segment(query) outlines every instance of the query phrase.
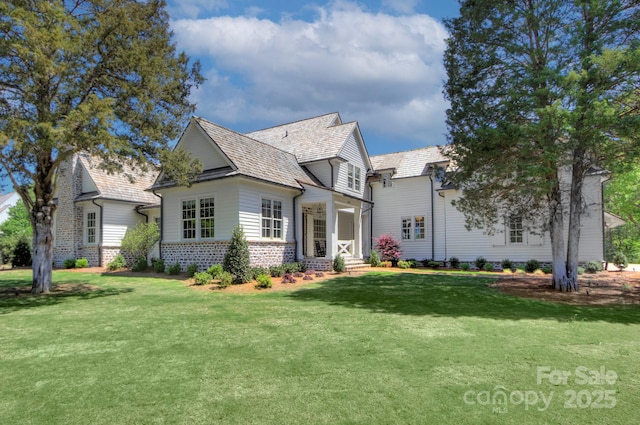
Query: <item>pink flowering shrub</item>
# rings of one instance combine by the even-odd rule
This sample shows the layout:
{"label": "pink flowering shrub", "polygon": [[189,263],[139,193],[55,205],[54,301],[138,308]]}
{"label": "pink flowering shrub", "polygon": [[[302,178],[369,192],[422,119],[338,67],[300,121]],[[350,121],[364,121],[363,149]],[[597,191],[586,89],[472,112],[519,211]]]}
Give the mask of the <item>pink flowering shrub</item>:
{"label": "pink flowering shrub", "polygon": [[390,261],[395,262],[399,260],[401,256],[400,243],[396,240],[389,234],[384,234],[377,238],[374,238],[376,250],[380,253],[381,260],[386,261]]}

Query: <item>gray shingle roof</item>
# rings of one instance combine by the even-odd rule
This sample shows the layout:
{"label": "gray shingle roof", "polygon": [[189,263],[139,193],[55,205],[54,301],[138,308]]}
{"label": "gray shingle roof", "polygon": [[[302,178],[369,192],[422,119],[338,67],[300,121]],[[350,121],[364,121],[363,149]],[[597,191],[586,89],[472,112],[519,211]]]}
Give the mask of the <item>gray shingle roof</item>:
{"label": "gray shingle roof", "polygon": [[[97,193],[93,194],[82,194],[75,200],[82,200],[96,198],[100,198],[133,202],[146,205],[159,203],[159,198],[145,190],[151,187],[156,178],[158,173],[154,171],[144,173],[139,170],[135,170],[125,165],[123,173],[108,174],[106,171],[99,168],[100,159],[94,158],[87,155],[80,155],[79,160],[90,175],[97,188]],[[131,182],[126,174],[129,174],[135,177],[135,182]]]}
{"label": "gray shingle roof", "polygon": [[300,163],[304,163],[337,157],[349,136],[358,127],[356,122],[343,124],[338,113],[332,113],[253,132],[246,134],[247,136],[283,150],[294,154]]}
{"label": "gray shingle roof", "polygon": [[318,186],[322,185],[301,167],[293,154],[225,128],[201,118],[194,118],[193,122],[200,126],[204,131],[228,158],[236,169],[235,173],[286,186],[297,188],[302,188],[301,183]]}
{"label": "gray shingle roof", "polygon": [[440,148],[435,146],[413,150],[380,155],[370,157],[373,166],[375,171],[396,168],[396,173],[393,178],[399,178],[420,176],[428,174],[428,164],[444,162],[449,160],[441,153]]}

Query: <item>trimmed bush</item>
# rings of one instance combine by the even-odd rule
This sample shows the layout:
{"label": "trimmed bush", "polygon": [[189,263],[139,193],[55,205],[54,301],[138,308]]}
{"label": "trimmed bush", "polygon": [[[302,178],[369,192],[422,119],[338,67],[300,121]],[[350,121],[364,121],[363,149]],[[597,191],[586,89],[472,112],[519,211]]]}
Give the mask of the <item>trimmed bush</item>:
{"label": "trimmed bush", "polygon": [[369,262],[372,267],[378,267],[380,264],[380,257],[378,253],[373,249],[371,249],[370,253]]}
{"label": "trimmed bush", "polygon": [[452,268],[456,268],[456,269],[460,267],[460,260],[456,257],[451,257],[449,261],[451,269]]}
{"label": "trimmed bush", "polygon": [[468,263],[462,263],[460,266],[460,268],[464,271],[469,271],[470,269],[470,264]]}
{"label": "trimmed bush", "polygon": [[484,264],[483,269],[485,271],[490,272],[494,271],[494,267],[492,263],[490,263],[488,262]]}
{"label": "trimmed bush", "polygon": [[169,265],[166,269],[166,273],[169,275],[177,275],[181,273],[181,268],[180,264],[176,262],[175,264],[171,265]]}
{"label": "trimmed bush", "polygon": [[291,283],[295,283],[297,282],[295,278],[292,274],[288,273],[285,273],[282,277],[281,283],[286,284]]}
{"label": "trimmed bush", "polygon": [[439,268],[441,265],[442,264],[438,261],[433,260],[429,260],[426,265],[427,267],[435,269]]}
{"label": "trimmed bush", "polygon": [[213,278],[214,279],[219,279],[220,274],[224,271],[222,265],[218,264],[216,264],[211,266],[207,269],[207,273],[209,273]]}
{"label": "trimmed bush", "polygon": [[524,270],[528,273],[532,273],[540,267],[540,263],[535,259],[529,259],[525,264]]}
{"label": "trimmed bush", "polygon": [[257,288],[271,288],[272,286],[272,282],[271,277],[267,274],[261,274],[257,276],[256,280],[257,282],[255,286]]}
{"label": "trimmed bush", "polygon": [[65,259],[63,263],[64,268],[67,269],[75,268],[76,262],[76,260],[72,258],[68,258],[70,259]]}
{"label": "trimmed bush", "polygon": [[186,271],[187,277],[193,277],[198,270],[198,265],[194,263],[187,265]]}
{"label": "trimmed bush", "polygon": [[484,257],[480,256],[478,257],[477,257],[474,263],[477,269],[479,270],[483,270],[485,265],[487,262],[487,261]]}
{"label": "trimmed bush", "polygon": [[584,274],[585,270],[583,267],[579,266],[578,268],[577,266],[577,271],[578,275],[580,275]]}
{"label": "trimmed bush", "polygon": [[334,259],[333,262],[333,269],[335,272],[342,273],[346,271],[346,267],[345,262],[343,258],[339,253]]}
{"label": "trimmed bush", "polygon": [[29,244],[26,240],[22,239],[18,241],[13,251],[12,266],[16,267],[31,266],[32,264],[32,257],[31,248]]}
{"label": "trimmed bush", "polygon": [[398,267],[402,269],[406,269],[410,268],[410,263],[407,261],[403,260],[399,260],[398,263]]}
{"label": "trimmed bush", "polygon": [[514,265],[512,261],[509,259],[507,258],[502,260],[501,265],[502,269],[506,271],[512,269]]}
{"label": "trimmed bush", "polygon": [[152,261],[153,268],[156,273],[164,273],[165,271],[165,264],[164,260],[160,259],[156,259],[155,261]]}
{"label": "trimmed bush", "polygon": [[213,278],[209,273],[205,272],[195,272],[193,276],[195,284],[198,285],[204,285],[209,284],[212,280]]}
{"label": "trimmed bush", "polygon": [[251,267],[250,270],[250,276],[251,280],[256,280],[257,282],[257,278],[261,275],[269,275],[269,271],[267,268],[261,267]]}
{"label": "trimmed bush", "polygon": [[238,224],[233,231],[231,239],[223,260],[223,270],[234,275],[233,283],[239,284],[248,282],[251,280],[250,275],[250,257],[247,240],[241,227]]}
{"label": "trimmed bush", "polygon": [[324,277],[324,273],[320,271],[316,272],[315,273],[315,277],[321,278],[319,277]]}
{"label": "trimmed bush", "polygon": [[140,272],[145,271],[148,269],[148,263],[146,257],[140,257],[136,259],[132,268],[132,271],[136,272]]}
{"label": "trimmed bush", "polygon": [[617,268],[622,269],[627,268],[628,264],[627,258],[625,254],[619,251],[615,252],[612,259],[613,259],[613,263]]}
{"label": "trimmed bush", "polygon": [[588,273],[592,274],[597,272],[602,271],[602,264],[598,262],[593,260],[588,262],[585,265],[585,272]]}
{"label": "trimmed bush", "polygon": [[233,283],[233,275],[232,275],[228,272],[224,271],[220,273],[218,277],[219,281],[219,286],[223,288],[225,288],[229,286]]}
{"label": "trimmed bush", "polygon": [[547,266],[543,266],[541,269],[544,274],[551,274],[552,272],[552,266],[546,265]]}
{"label": "trimmed bush", "polygon": [[121,253],[118,253],[112,260],[112,261],[107,264],[107,269],[111,271],[118,270],[124,268],[126,265],[126,261],[124,257]]}
{"label": "trimmed bush", "polygon": [[87,258],[82,257],[84,258],[80,258],[75,261],[75,268],[87,268],[89,264]]}

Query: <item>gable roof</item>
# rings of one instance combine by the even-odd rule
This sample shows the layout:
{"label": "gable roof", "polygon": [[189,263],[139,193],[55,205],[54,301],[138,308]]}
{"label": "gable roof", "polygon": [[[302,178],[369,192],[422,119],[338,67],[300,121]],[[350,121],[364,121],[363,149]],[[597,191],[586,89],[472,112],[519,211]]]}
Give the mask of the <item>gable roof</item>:
{"label": "gable roof", "polygon": [[347,139],[357,128],[357,122],[343,123],[338,113],[332,113],[324,115],[306,119],[248,133],[247,136],[288,152],[294,154],[300,163],[305,163],[338,157]]}
{"label": "gable roof", "polygon": [[438,145],[414,150],[378,155],[370,157],[374,170],[378,171],[394,169],[395,173],[394,178],[400,178],[422,176],[429,174],[429,164],[449,162],[449,159],[442,154]]}
{"label": "gable roof", "polygon": [[2,195],[0,195],[0,212],[2,212],[12,206],[15,205],[19,198],[19,197],[16,192],[9,192],[9,193]]}
{"label": "gable roof", "polygon": [[[140,204],[159,204],[159,198],[145,190],[151,187],[159,172],[152,171],[144,173],[125,165],[122,173],[116,173],[110,174],[99,167],[101,160],[82,153],[79,157],[79,161],[92,179],[97,189],[97,193],[85,193],[78,196],[75,201],[94,199],[106,199],[133,202]],[[132,183],[127,176],[127,174],[135,177],[135,182]]]}

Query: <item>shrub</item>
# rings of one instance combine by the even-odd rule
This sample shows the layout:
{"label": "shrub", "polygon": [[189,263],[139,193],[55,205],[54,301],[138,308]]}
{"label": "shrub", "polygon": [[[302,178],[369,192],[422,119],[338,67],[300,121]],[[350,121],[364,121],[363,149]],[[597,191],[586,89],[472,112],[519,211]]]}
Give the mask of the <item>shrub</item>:
{"label": "shrub", "polygon": [[282,266],[283,272],[285,273],[289,273],[289,274],[293,273],[297,271],[297,263],[284,263]]}
{"label": "shrub", "polygon": [[272,286],[272,281],[270,276],[266,274],[261,274],[257,276],[256,280],[257,282],[255,286],[257,288],[271,288]]}
{"label": "shrub", "polygon": [[552,272],[552,266],[548,265],[544,266],[541,269],[544,274],[551,274]]}
{"label": "shrub", "polygon": [[148,263],[146,257],[140,257],[138,258],[137,258],[133,265],[132,270],[132,271],[136,272],[140,272],[145,271],[148,269]]}
{"label": "shrub", "polygon": [[126,265],[126,261],[124,257],[121,253],[118,253],[112,260],[112,261],[107,264],[107,269],[111,271],[117,270],[125,267]]}
{"label": "shrub", "polygon": [[336,272],[341,273],[346,271],[346,267],[345,262],[343,258],[339,253],[334,259],[333,262],[333,270]]}
{"label": "shrub", "polygon": [[584,268],[579,266],[578,268],[577,266],[577,271],[578,275],[580,275],[584,274],[585,270]]}
{"label": "shrub", "polygon": [[488,262],[487,261],[484,257],[480,256],[478,257],[477,257],[474,263],[476,267],[478,270],[482,270],[484,269],[484,265]]}
{"label": "shrub", "polygon": [[214,279],[218,279],[221,273],[224,271],[222,265],[218,264],[216,264],[211,266],[207,269],[207,273],[209,273],[213,278]]}
{"label": "shrub", "polygon": [[284,268],[281,266],[275,266],[275,265],[269,267],[269,273],[271,276],[272,277],[282,277],[284,274]]}
{"label": "shrub", "polygon": [[529,259],[525,264],[524,270],[528,273],[532,273],[536,271],[540,266],[539,262],[535,259]]}
{"label": "shrub", "polygon": [[602,270],[602,266],[599,262],[592,260],[593,261],[588,261],[585,265],[585,270],[586,272],[591,274],[596,273]]}
{"label": "shrub", "polygon": [[410,268],[417,268],[418,264],[418,261],[415,259],[413,258],[405,260],[409,263]]}
{"label": "shrub", "polygon": [[78,268],[87,268],[89,264],[87,258],[82,257],[84,258],[80,258],[75,261],[75,267]]}
{"label": "shrub", "polygon": [[282,279],[281,283],[285,284],[290,283],[296,283],[296,280],[293,275],[289,273],[285,273],[282,277]]}
{"label": "shrub", "polygon": [[375,238],[376,249],[380,254],[381,259],[384,261],[390,261],[395,262],[399,260],[401,256],[400,243],[396,240],[389,234],[385,234],[380,236],[379,238]]}
{"label": "shrub", "polygon": [[460,264],[460,260],[456,257],[451,257],[449,261],[451,269],[452,268],[459,268]]}
{"label": "shrub", "polygon": [[464,271],[469,271],[470,269],[470,264],[468,263],[462,263],[460,266],[460,268]]}
{"label": "shrub", "polygon": [[63,265],[65,269],[75,268],[76,262],[76,260],[72,258],[70,258],[64,260]]}
{"label": "shrub", "polygon": [[135,258],[145,257],[145,262],[148,253],[158,241],[160,236],[158,226],[154,221],[150,223],[140,223],[134,227],[127,229],[121,243],[121,249],[126,252],[130,253]]}
{"label": "shrub", "polygon": [[233,283],[233,275],[232,275],[228,272],[222,271],[218,276],[219,281],[219,285],[221,288],[225,288],[229,286]]}
{"label": "shrub", "polygon": [[380,257],[378,253],[373,249],[371,249],[370,253],[369,262],[372,267],[378,267],[380,264]]}
{"label": "shrub", "polygon": [[29,244],[26,240],[22,239],[23,240],[18,241],[13,251],[13,257],[12,264],[14,267],[31,266],[32,264],[32,257],[31,248]]}
{"label": "shrub", "polygon": [[170,275],[176,275],[180,274],[181,270],[181,268],[180,264],[176,262],[175,264],[171,265],[169,265],[166,269],[166,273]]}
{"label": "shrub", "polygon": [[313,280],[313,276],[311,275],[304,275],[303,281],[304,280]]}
{"label": "shrub", "polygon": [[298,278],[306,276],[305,275],[305,274],[301,272],[295,272],[294,271],[293,276]]}
{"label": "shrub", "polygon": [[315,273],[315,277],[321,278],[319,277],[324,277],[324,273],[320,271],[319,271]]}
{"label": "shrub", "polygon": [[304,273],[307,269],[307,267],[305,263],[303,262],[297,262],[297,271]]}
{"label": "shrub", "polygon": [[249,275],[250,269],[250,258],[247,240],[241,227],[238,224],[233,231],[231,239],[223,260],[223,270],[234,275],[233,283],[245,283],[251,280]]}
{"label": "shrub", "polygon": [[160,259],[156,259],[155,261],[152,261],[153,268],[156,273],[164,273],[165,269],[165,264],[164,260]]}
{"label": "shrub", "polygon": [[410,263],[407,261],[403,260],[399,260],[398,263],[398,267],[402,269],[406,269],[410,268]]}
{"label": "shrub", "polygon": [[204,285],[209,284],[212,280],[213,278],[209,273],[205,272],[195,272],[193,276],[195,284],[198,285]]}
{"label": "shrub", "polygon": [[257,278],[261,275],[269,275],[269,271],[267,268],[261,267],[251,267],[250,270],[250,276],[251,280],[256,280],[257,282]]}
{"label": "shrub", "polygon": [[622,252],[619,251],[614,253],[613,258],[613,263],[617,268],[622,269],[626,268],[628,265],[628,263],[626,255]]}
{"label": "shrub", "polygon": [[310,270],[306,270],[304,274],[307,275],[313,275],[317,272],[315,270],[311,269]]}
{"label": "shrub", "polygon": [[490,272],[494,271],[494,267],[492,263],[490,263],[488,262],[484,264],[483,269],[485,271]]}
{"label": "shrub", "polygon": [[502,260],[501,265],[502,269],[506,271],[512,269],[514,265],[512,261],[509,259],[507,258]]}
{"label": "shrub", "polygon": [[189,265],[188,265],[186,269],[187,278],[188,277],[194,277],[195,273],[197,273],[199,268],[197,264],[193,263]]}
{"label": "shrub", "polygon": [[439,261],[431,260],[429,260],[426,265],[427,267],[435,269],[439,268],[441,264]]}

